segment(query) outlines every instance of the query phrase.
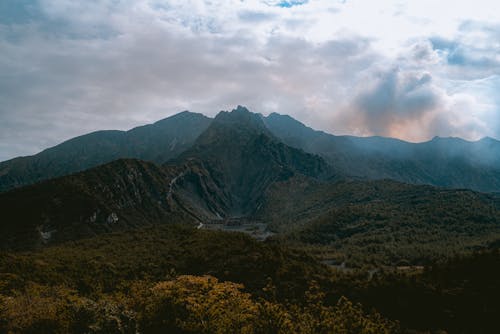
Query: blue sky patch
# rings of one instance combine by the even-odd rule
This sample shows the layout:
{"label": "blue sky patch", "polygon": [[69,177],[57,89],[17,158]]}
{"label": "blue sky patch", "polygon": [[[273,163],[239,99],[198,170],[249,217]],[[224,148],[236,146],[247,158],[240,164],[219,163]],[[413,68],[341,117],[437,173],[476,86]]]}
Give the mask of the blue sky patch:
{"label": "blue sky patch", "polygon": [[299,6],[304,4],[308,2],[308,0],[289,0],[287,1],[282,1],[276,4],[276,6],[284,8],[290,8],[295,6]]}

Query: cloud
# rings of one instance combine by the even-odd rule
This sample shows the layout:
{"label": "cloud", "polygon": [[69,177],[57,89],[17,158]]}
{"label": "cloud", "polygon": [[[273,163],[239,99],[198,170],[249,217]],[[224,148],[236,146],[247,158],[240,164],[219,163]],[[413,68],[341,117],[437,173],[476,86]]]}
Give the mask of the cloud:
{"label": "cloud", "polygon": [[74,136],[102,128],[124,129],[163,118],[185,109],[213,115],[220,110],[243,104],[255,111],[287,113],[314,127],[338,134],[389,135],[410,140],[425,140],[437,135],[458,135],[470,140],[483,136],[500,137],[498,89],[498,27],[481,19],[484,15],[472,8],[473,20],[466,20],[465,9],[453,8],[454,19],[438,21],[436,14],[430,13],[423,26],[421,10],[414,2],[398,7],[391,1],[361,5],[354,1],[300,1],[289,7],[278,6],[282,1],[228,1],[173,0],[168,2],[151,0],[119,1],[106,0],[79,2],[67,0],[7,0],[0,3],[0,160],[23,154],[30,154]]}
{"label": "cloud", "polygon": [[[455,80],[446,75],[453,65],[449,65],[447,56],[435,48],[433,42],[423,39],[408,45],[399,56],[390,62],[379,61],[366,71],[364,76],[355,86],[343,107],[334,112],[334,123],[338,124],[336,129],[338,133],[353,134],[364,136],[376,135],[394,137],[415,142],[425,141],[435,136],[451,136],[474,140],[487,136],[499,137],[500,103],[493,91],[500,88],[500,82],[496,80],[497,76],[487,78]],[[454,44],[447,41],[438,41],[443,45]]]}
{"label": "cloud", "polygon": [[375,78],[371,78],[365,86],[360,89],[346,109],[341,111],[337,116],[338,120],[353,132],[359,135],[379,135],[403,138],[410,140],[421,140],[428,137],[426,122],[433,117],[432,114],[443,108],[444,102],[441,92],[433,86],[431,74],[424,72],[413,72],[403,71],[398,68],[393,68],[374,74]]}
{"label": "cloud", "polygon": [[468,20],[460,24],[456,35],[451,38],[444,38],[437,36],[430,38],[433,48],[441,54],[450,66],[449,71],[449,77],[457,79],[477,79],[495,75],[500,73],[500,59],[498,56],[500,53],[500,24],[491,24]]}
{"label": "cloud", "polygon": [[276,14],[259,11],[245,10],[244,10],[238,13],[238,15],[239,19],[246,22],[253,23],[266,22],[272,20],[276,18]]}

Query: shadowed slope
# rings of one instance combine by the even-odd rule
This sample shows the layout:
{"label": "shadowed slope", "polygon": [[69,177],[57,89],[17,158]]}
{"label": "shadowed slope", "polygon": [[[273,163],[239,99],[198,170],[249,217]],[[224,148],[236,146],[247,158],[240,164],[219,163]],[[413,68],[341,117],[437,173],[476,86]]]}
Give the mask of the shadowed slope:
{"label": "shadowed slope", "polygon": [[221,112],[214,120],[208,129],[197,139],[192,148],[183,153],[179,159],[186,159],[195,157],[203,161],[214,178],[230,195],[230,207],[228,213],[232,216],[243,216],[252,213],[259,205],[262,193],[266,190],[269,185],[276,181],[285,179],[296,173],[322,179],[333,177],[333,169],[321,158],[283,144],[271,134],[263,122],[261,115],[249,112],[246,108],[240,106],[231,112]]}
{"label": "shadowed slope", "polygon": [[459,188],[467,188],[482,191],[500,191],[500,142],[490,138],[485,138],[476,142],[470,142],[457,138],[441,138],[437,137],[428,142],[416,144],[390,138],[374,137],[335,136],[320,131],[316,131],[306,126],[289,116],[273,113],[264,119],[267,126],[276,136],[286,144],[324,157],[327,161],[336,165],[337,169],[348,175],[371,179],[392,179],[404,182]]}
{"label": "shadowed slope", "polygon": [[193,161],[176,166],[161,167],[151,163],[138,160],[119,160],[83,172],[46,181],[0,194],[0,210],[2,214],[2,222],[0,226],[0,248],[23,248],[85,237],[100,233],[127,229],[157,223],[187,222],[196,223],[215,218],[218,211],[223,211],[224,200],[217,185],[213,182],[201,163]]}
{"label": "shadowed slope", "polygon": [[177,155],[192,145],[193,141],[210,125],[211,119],[200,114],[183,112],[149,125],[138,127],[128,131],[99,131],[71,139],[54,147],[45,150],[33,156],[21,157],[0,163],[0,192],[16,187],[55,177],[69,174],[122,158],[135,158],[159,163],[163,163]]}

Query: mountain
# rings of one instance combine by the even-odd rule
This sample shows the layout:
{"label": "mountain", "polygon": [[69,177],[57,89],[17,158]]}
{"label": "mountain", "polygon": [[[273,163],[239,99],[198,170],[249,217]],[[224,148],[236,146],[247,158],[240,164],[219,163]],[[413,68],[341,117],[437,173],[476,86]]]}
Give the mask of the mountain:
{"label": "mountain", "polygon": [[0,248],[19,248],[54,243],[86,237],[105,232],[123,230],[152,224],[177,222],[202,223],[251,215],[261,204],[262,196],[266,189],[275,182],[287,179],[297,174],[320,180],[334,177],[331,167],[320,157],[287,146],[275,139],[265,126],[260,116],[241,107],[229,113],[221,112],[187,151],[162,166],[155,163],[132,159],[121,159],[81,172],[0,193],[0,209],[3,219],[0,229]]}
{"label": "mountain", "polygon": [[186,111],[149,125],[142,126],[126,131],[99,131],[71,139],[56,146],[45,150],[33,156],[21,157],[0,163],[0,192],[24,185],[31,184],[39,181],[80,171],[121,158],[135,158],[155,162],[161,164],[174,157],[192,145],[193,141],[210,125],[211,119],[203,115]]}
{"label": "mountain", "polygon": [[200,162],[192,161],[176,166],[161,167],[153,163],[137,160],[126,160],[122,159],[82,172],[41,182],[37,184],[11,190],[0,194],[0,210],[2,214],[2,222],[0,226],[0,248],[9,248],[20,249],[87,237],[106,232],[125,230],[152,224],[181,222],[195,224],[217,218],[220,212],[224,212],[224,207],[219,204],[224,202],[224,196]]}
{"label": "mountain", "polygon": [[[250,123],[254,129],[253,133],[269,139],[269,143],[284,144],[324,158],[336,175],[344,175],[360,179],[393,179],[403,182],[457,188],[465,188],[489,192],[500,192],[500,142],[489,137],[476,142],[470,142],[457,138],[435,138],[428,142],[416,144],[390,138],[370,137],[336,136],[311,129],[289,116],[273,113],[266,117],[251,113],[243,107],[238,107],[239,113],[248,115],[236,120],[232,112],[221,112],[216,119],[216,126],[196,143],[200,156],[200,148],[213,140],[212,136],[225,131],[227,123],[239,124],[241,129],[231,135],[247,136],[251,133],[244,134]],[[127,131],[99,131],[75,138],[32,156],[17,158],[0,163],[0,192],[54,177],[73,173],[121,158],[135,158],[161,164],[176,158],[187,149],[194,153],[195,140],[212,124],[212,119],[196,113],[183,112],[166,119]],[[222,147],[233,141],[230,137],[225,143],[218,143]],[[224,161],[231,162],[232,158]]]}
{"label": "mountain", "polygon": [[321,131],[316,131],[288,116],[274,113],[263,119],[270,131],[286,144],[323,157],[330,163],[334,163],[340,172],[356,177],[370,179],[392,179],[404,182],[456,188],[467,188],[480,191],[494,192],[500,190],[500,142],[491,138],[485,138],[476,142],[470,142],[457,138],[442,138],[436,137],[431,141],[416,144],[390,138],[376,137],[335,136]]}
{"label": "mountain", "polygon": [[[455,186],[466,183],[476,186],[495,181],[497,141],[487,138],[475,143],[449,138],[436,138],[428,143],[412,144],[387,138],[337,137],[309,129],[291,118],[274,114],[265,117],[240,106],[230,112],[221,112],[212,120],[196,114],[182,113],[158,123],[126,132],[104,132],[78,138],[46,151],[55,152],[50,161],[46,152],[23,160],[31,174],[5,163],[6,175],[17,175],[17,182],[35,182],[34,175],[42,179],[54,172],[69,174],[0,192],[0,332],[142,332],[216,331],[241,332],[240,318],[252,324],[253,332],[284,332],[471,333],[494,332],[498,310],[498,266],[500,238],[500,198],[499,194],[415,184],[379,178],[388,177],[419,183],[443,182]],[[215,229],[237,230],[251,234],[263,226],[267,238],[262,242],[241,233],[225,233]],[[219,317],[212,331],[200,328],[199,314]],[[200,131],[186,135],[194,122]],[[87,163],[99,165],[72,173]],[[121,158],[136,154],[148,160]],[[112,156],[119,159],[100,164]],[[402,320],[400,324],[386,319]]]}
{"label": "mountain", "polygon": [[230,199],[229,215],[234,217],[250,215],[258,206],[262,195],[269,185],[277,181],[286,179],[297,173],[317,179],[329,179],[340,176],[335,174],[334,169],[319,157],[288,146],[279,141],[265,126],[262,115],[252,113],[242,106],[238,106],[234,111],[219,113],[205,132],[200,135],[191,148],[181,154],[177,160],[197,158],[203,161],[216,181],[224,188]]}

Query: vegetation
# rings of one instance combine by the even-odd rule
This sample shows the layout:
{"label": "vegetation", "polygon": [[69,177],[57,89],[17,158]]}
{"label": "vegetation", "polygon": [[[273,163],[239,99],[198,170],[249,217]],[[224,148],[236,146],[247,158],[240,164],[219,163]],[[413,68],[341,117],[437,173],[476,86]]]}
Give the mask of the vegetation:
{"label": "vegetation", "polygon": [[200,230],[178,225],[161,225],[155,227],[99,236],[27,253],[4,253],[0,255],[0,333],[286,333],[440,333],[491,333],[496,324],[496,316],[500,311],[500,253],[495,250],[433,263],[421,270],[378,270],[369,279],[366,270],[337,271],[319,263],[300,249],[291,249],[278,241],[258,242],[243,234]]}
{"label": "vegetation", "polygon": [[[276,238],[288,244],[292,243],[299,247],[306,247],[320,258],[338,263],[346,262],[347,266],[354,267],[371,266],[424,265],[460,254],[467,254],[480,249],[487,249],[500,238],[500,199],[492,195],[478,193],[467,190],[449,190],[426,186],[419,186],[404,184],[392,181],[362,181],[340,182],[333,184],[315,182],[299,177],[275,185],[268,191],[266,203],[258,216],[261,220],[270,222],[271,228],[279,234]],[[286,201],[278,200],[287,197]]]}
{"label": "vegetation", "polygon": [[346,274],[336,282],[337,289],[351,299],[361,301],[367,306],[374,307],[384,315],[393,319],[398,319],[405,328],[412,328],[425,332],[429,330],[436,333],[443,329],[448,333],[494,333],[498,331],[498,314],[500,314],[500,250],[496,249],[489,251],[484,251],[465,256],[458,256],[444,262],[438,262],[426,267],[424,271],[419,273],[404,271],[382,271],[374,275],[371,280],[366,280],[366,273]]}
{"label": "vegetation", "polygon": [[276,284],[278,297],[292,299],[302,295],[306,291],[311,280],[320,280],[330,275],[330,270],[299,250],[292,251],[281,245],[272,243],[262,243],[242,234],[200,230],[188,226],[168,224],[126,232],[100,235],[94,238],[65,243],[60,246],[49,247],[37,252],[23,253],[5,253],[0,256],[0,277],[7,275],[8,286],[4,284],[4,291],[10,287],[23,290],[30,282],[43,285],[61,284],[89,296],[117,291],[124,281],[141,280],[159,281],[179,274],[202,275],[209,274],[223,280],[227,280],[244,284],[247,290],[255,292],[265,287],[270,279]]}
{"label": "vegetation", "polygon": [[251,295],[243,291],[243,285],[230,282],[221,282],[210,276],[179,276],[173,279],[155,283],[145,282],[137,282],[132,285],[130,293],[125,296],[120,294],[99,296],[97,301],[79,295],[74,291],[61,287],[31,286],[23,292],[9,297],[0,297],[2,302],[0,330],[10,333],[217,333],[347,333],[371,334],[398,333],[398,324],[384,319],[377,313],[365,314],[359,305],[355,305],[345,298],[340,298],[335,306],[325,306],[321,300],[322,295],[311,291],[307,295],[311,302],[304,306],[293,304],[283,304],[263,299],[253,299]]}
{"label": "vegetation", "polygon": [[242,234],[202,231],[183,226],[169,225],[116,234],[104,235],[45,249],[34,253],[6,253],[0,256],[0,332],[15,333],[161,333],[397,333],[398,324],[385,319],[376,312],[367,312],[360,306],[340,297],[326,304],[324,291],[333,272],[302,252],[289,250],[278,244],[260,243]]}
{"label": "vegetation", "polygon": [[[163,126],[177,122],[174,118],[118,136],[129,136],[134,144],[122,146],[139,152],[153,142],[158,142],[148,159],[161,162],[170,155],[156,156],[165,146],[184,150],[178,159],[161,166],[139,160],[123,159],[71,175],[0,193],[1,222],[0,227],[0,258],[0,333],[385,333],[475,333],[491,333],[497,330],[495,322],[500,310],[500,254],[496,249],[500,244],[500,199],[499,195],[406,184],[388,180],[364,181],[347,179],[338,173],[339,166],[329,166],[322,158],[282,144],[268,130],[260,117],[241,107],[231,113],[222,113],[209,125],[202,116],[184,114],[178,121],[207,126],[199,138],[191,138],[178,145],[176,136],[160,141]],[[277,234],[261,243],[243,234],[195,229],[216,222],[210,227],[238,225],[238,229],[269,235],[259,227],[266,226]],[[81,144],[96,139],[92,149],[105,146],[114,152],[115,140],[102,142],[92,136],[62,144],[60,148],[73,148],[69,156],[80,155]],[[111,158],[103,147],[103,156],[82,154],[73,167],[79,169]],[[419,183],[422,171],[396,164],[391,170]],[[8,187],[48,177],[42,173],[24,180],[8,172]],[[65,163],[51,165],[56,156],[40,160],[41,167],[65,174]],[[460,173],[476,178],[466,169],[448,177],[460,181]],[[490,178],[488,169],[481,183]]]}

